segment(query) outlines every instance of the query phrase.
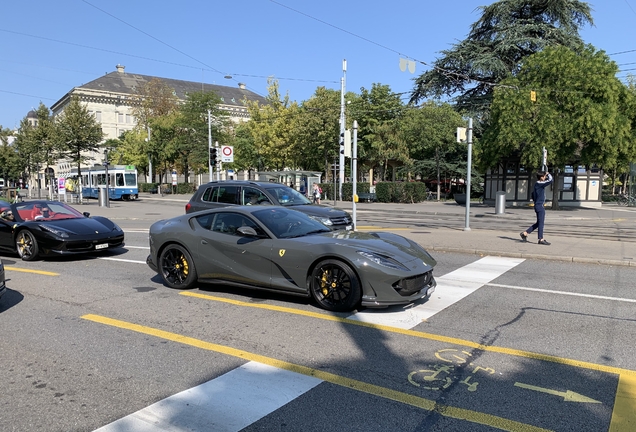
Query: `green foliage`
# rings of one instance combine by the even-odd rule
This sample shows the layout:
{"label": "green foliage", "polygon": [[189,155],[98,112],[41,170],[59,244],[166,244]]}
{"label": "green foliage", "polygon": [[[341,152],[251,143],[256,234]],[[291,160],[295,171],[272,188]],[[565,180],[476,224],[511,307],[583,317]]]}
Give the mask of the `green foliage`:
{"label": "green foliage", "polygon": [[158,193],[159,189],[159,183],[138,183],[138,186],[139,192],[152,193]]}
{"label": "green foliage", "polygon": [[[516,77],[502,81],[502,86],[496,90],[492,110],[492,124],[481,139],[478,152],[481,168],[492,167],[503,157],[518,154],[526,167],[540,168],[543,145],[548,151],[548,164],[558,167],[575,162],[586,165],[616,163],[618,157],[626,152],[631,142],[631,123],[625,112],[626,102],[629,98],[622,83],[615,77],[617,66],[602,52],[598,52],[589,46],[577,53],[564,47],[550,48],[527,59]],[[530,100],[530,90],[536,91],[536,103]]]}
{"label": "green foliage", "polygon": [[78,167],[78,174],[81,173],[81,165],[93,160],[93,157],[88,155],[99,150],[98,144],[102,141],[104,135],[100,125],[96,120],[94,116],[88,112],[86,106],[81,103],[78,98],[73,97],[62,113],[55,118],[56,134],[59,144],[60,156],[68,159]]}
{"label": "green foliage", "polygon": [[393,203],[412,203],[421,202],[426,199],[426,185],[421,182],[378,182],[375,186],[376,197],[378,202]]}
{"label": "green foliage", "polygon": [[499,0],[488,6],[480,7],[482,14],[480,19],[473,24],[467,38],[456,44],[449,50],[442,51],[443,56],[435,61],[432,68],[417,78],[411,97],[412,103],[428,97],[457,96],[457,110],[482,114],[472,116],[480,119],[486,115],[493,95],[494,84],[517,72],[522,61],[529,56],[551,46],[563,46],[575,49],[581,48],[582,42],[578,32],[580,28],[587,24],[593,25],[590,7],[588,3],[575,0],[559,1],[531,0]]}

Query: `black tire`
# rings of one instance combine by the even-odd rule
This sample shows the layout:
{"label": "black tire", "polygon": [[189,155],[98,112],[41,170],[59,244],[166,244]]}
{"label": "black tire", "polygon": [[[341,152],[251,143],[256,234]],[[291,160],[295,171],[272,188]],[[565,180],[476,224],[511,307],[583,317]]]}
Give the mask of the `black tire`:
{"label": "black tire", "polygon": [[318,263],[311,275],[309,283],[309,287],[312,296],[319,306],[326,310],[340,312],[351,311],[360,303],[361,297],[361,290],[360,283],[356,275],[349,265],[341,261],[329,259]]}
{"label": "black tire", "polygon": [[37,242],[34,235],[27,229],[22,229],[16,236],[16,249],[21,259],[25,261],[31,261],[36,259],[39,252],[39,248]]}
{"label": "black tire", "polygon": [[159,272],[165,284],[171,288],[180,289],[189,289],[194,285],[197,279],[197,275],[193,260],[187,250],[180,245],[176,244],[170,244],[163,249],[158,260]]}

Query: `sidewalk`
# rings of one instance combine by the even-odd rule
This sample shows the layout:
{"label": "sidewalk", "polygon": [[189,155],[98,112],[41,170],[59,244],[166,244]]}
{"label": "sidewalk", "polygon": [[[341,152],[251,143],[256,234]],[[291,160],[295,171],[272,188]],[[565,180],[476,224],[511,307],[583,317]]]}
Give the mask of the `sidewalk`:
{"label": "sidewalk", "polygon": [[[395,232],[418,242],[436,257],[445,252],[464,253],[479,255],[493,255],[534,259],[556,260],[560,261],[636,267],[636,208],[609,205],[599,208],[567,208],[560,211],[546,211],[546,226],[566,228],[582,223],[592,221],[595,226],[614,230],[625,233],[613,240],[583,236],[576,237],[550,234],[549,240],[552,244],[548,246],[538,245],[536,241],[521,242],[518,233],[505,230],[471,228],[467,230],[451,226],[440,228],[419,228],[400,229]],[[377,203],[356,203],[356,212],[372,211],[399,214],[414,214],[441,217],[445,216],[464,217],[467,209],[452,202],[427,202],[411,204]],[[471,203],[470,212],[470,220],[477,218],[494,218],[504,221],[518,220],[520,224],[535,222],[534,210],[530,207],[506,207],[504,214],[495,215],[495,208]],[[190,195],[164,195],[140,194],[140,201],[162,203],[166,205],[183,206],[189,201]],[[110,209],[94,205],[90,211],[94,214],[114,215]],[[335,206],[352,213],[354,203],[338,201]],[[323,205],[333,206],[333,201],[323,201]],[[616,228],[618,222],[627,229]]]}

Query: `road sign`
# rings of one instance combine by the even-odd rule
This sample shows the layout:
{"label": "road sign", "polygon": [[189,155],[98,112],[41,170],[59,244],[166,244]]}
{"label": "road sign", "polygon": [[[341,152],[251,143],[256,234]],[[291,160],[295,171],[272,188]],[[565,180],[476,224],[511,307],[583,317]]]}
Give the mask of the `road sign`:
{"label": "road sign", "polygon": [[222,146],[221,149],[221,162],[227,163],[228,162],[234,162],[234,159],[233,146]]}

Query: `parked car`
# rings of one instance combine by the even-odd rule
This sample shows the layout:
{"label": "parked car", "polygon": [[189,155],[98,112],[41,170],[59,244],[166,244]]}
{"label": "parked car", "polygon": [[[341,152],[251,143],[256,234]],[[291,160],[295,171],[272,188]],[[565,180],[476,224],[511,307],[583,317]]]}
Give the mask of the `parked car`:
{"label": "parked car", "polygon": [[99,216],[91,217],[88,212],[81,213],[68,205],[57,201],[36,200],[11,204],[0,202],[0,250],[17,253],[22,260],[29,261],[44,255],[57,255],[76,254],[100,251],[124,246],[124,233],[119,226],[107,218]]}
{"label": "parked car", "polygon": [[332,311],[349,311],[357,307],[384,307],[407,304],[417,300],[429,298],[436,286],[433,271],[436,261],[422,246],[404,237],[388,232],[349,232],[333,231],[303,212],[280,206],[234,206],[201,211],[155,222],[149,229],[150,254],[147,259],[148,266],[160,275],[165,285],[178,289],[188,289],[200,282],[262,289],[311,298],[322,308]]}
{"label": "parked car", "polygon": [[200,186],[185,207],[186,213],[209,209],[238,205],[278,205],[298,210],[319,221],[333,230],[351,230],[353,221],[348,212],[330,207],[319,205],[315,205],[305,196],[294,189],[280,183],[249,181],[234,181],[214,181]]}

